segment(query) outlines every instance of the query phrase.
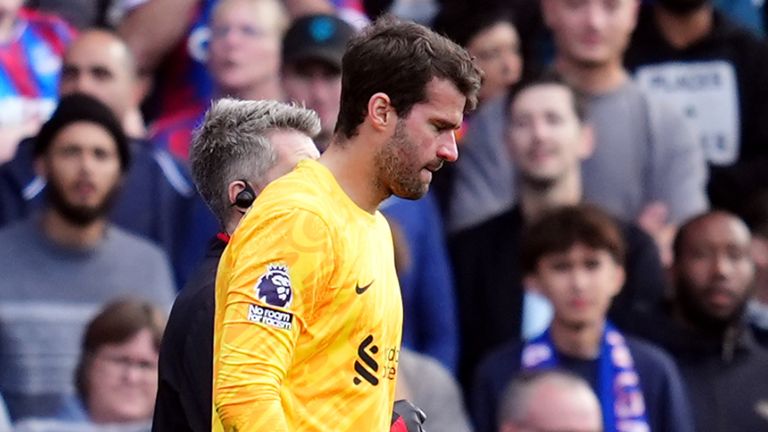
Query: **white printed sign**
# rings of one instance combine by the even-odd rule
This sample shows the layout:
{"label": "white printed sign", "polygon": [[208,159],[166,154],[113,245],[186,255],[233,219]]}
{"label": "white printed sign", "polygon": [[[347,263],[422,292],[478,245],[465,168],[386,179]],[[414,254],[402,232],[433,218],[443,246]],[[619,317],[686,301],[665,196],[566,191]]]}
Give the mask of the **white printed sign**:
{"label": "white printed sign", "polygon": [[738,159],[740,140],[740,121],[738,88],[734,66],[725,61],[717,60],[702,62],[679,62],[648,65],[639,68],[636,74],[636,81],[652,97],[658,99],[680,111],[698,135],[708,161],[714,165],[730,165]]}

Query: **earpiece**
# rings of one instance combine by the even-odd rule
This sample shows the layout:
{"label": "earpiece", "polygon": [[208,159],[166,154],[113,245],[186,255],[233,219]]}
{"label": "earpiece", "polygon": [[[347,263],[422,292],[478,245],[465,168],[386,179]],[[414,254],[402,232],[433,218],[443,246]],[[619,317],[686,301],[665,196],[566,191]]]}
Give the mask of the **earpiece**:
{"label": "earpiece", "polygon": [[251,187],[247,182],[243,181],[245,185],[244,189],[237,194],[233,205],[239,208],[244,209],[249,208],[256,199],[256,195],[254,191]]}

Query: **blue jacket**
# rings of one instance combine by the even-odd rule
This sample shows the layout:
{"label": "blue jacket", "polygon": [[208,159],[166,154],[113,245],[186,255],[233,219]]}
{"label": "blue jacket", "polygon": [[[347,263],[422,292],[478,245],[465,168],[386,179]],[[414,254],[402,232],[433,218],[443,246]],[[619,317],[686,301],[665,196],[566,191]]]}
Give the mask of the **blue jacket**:
{"label": "blue jacket", "polygon": [[[165,151],[151,148],[147,141],[133,139],[131,143],[132,157],[131,164],[111,213],[111,220],[117,225],[131,232],[156,242],[168,255],[173,266],[177,286],[181,286],[205,255],[209,238],[217,232],[218,225],[214,217],[197,193],[186,168]],[[21,142],[15,158],[0,167],[0,227],[22,218],[43,207],[44,203],[45,180],[34,172],[33,140],[29,139]]]}

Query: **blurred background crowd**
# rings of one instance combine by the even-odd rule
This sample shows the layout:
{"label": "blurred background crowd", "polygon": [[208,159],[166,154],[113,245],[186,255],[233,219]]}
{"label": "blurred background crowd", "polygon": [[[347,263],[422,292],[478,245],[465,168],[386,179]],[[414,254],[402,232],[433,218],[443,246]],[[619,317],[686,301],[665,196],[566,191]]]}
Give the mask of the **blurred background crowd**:
{"label": "blurred background crowd", "polygon": [[[0,431],[149,431],[157,389],[158,356],[165,320],[176,295],[204,259],[209,242],[222,228],[198,194],[190,173],[189,154],[193,133],[213,100],[224,97],[294,101],[318,112],[323,129],[314,141],[322,153],[333,134],[341,88],[341,60],[346,42],[372,19],[386,13],[427,25],[467,48],[485,74],[478,110],[466,116],[457,136],[459,161],[440,170],[427,197],[415,202],[392,197],[381,206],[393,229],[404,309],[403,353],[400,375],[415,402],[428,412],[428,431],[602,430],[755,432],[768,429],[768,273],[768,46],[764,40],[768,11],[758,0],[0,0],[0,397]],[[556,322],[609,322],[591,354],[568,348]],[[606,251],[622,277],[602,278],[602,261],[568,255]],[[535,346],[552,350],[559,361],[539,359],[557,371],[538,371]],[[566,285],[570,298],[557,292],[558,283]],[[554,425],[546,422],[570,419],[577,423]],[[619,359],[629,350],[629,367]]]}

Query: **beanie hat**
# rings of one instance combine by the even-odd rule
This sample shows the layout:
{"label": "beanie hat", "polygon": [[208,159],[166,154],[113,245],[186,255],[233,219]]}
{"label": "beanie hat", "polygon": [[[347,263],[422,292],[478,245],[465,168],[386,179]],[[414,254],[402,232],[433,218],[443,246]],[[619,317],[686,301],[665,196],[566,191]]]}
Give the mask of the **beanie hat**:
{"label": "beanie hat", "polygon": [[120,159],[121,171],[125,172],[130,164],[130,154],[129,141],[123,130],[122,126],[108,106],[93,97],[80,93],[74,93],[61,98],[57,107],[50,119],[42,126],[35,140],[34,155],[38,157],[46,153],[51,144],[60,131],[71,124],[78,122],[85,122],[94,123],[104,128],[114,139]]}

